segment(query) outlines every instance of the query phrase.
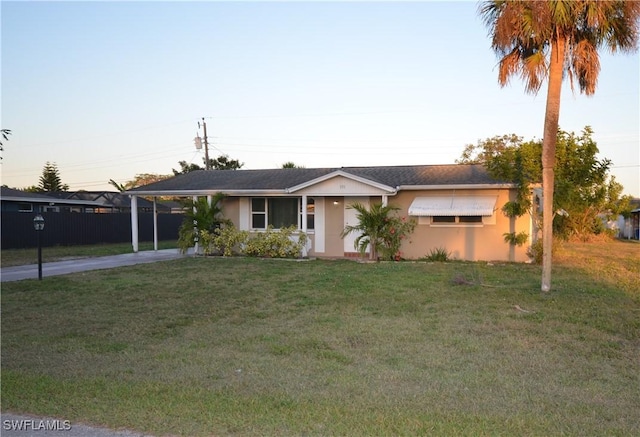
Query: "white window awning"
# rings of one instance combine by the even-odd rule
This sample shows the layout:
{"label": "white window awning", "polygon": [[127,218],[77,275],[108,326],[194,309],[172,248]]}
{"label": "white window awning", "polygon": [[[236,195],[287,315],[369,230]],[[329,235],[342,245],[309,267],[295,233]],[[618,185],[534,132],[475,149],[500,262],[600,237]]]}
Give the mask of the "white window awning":
{"label": "white window awning", "polygon": [[416,197],[409,208],[408,212],[410,216],[489,216],[493,215],[497,198],[494,196],[454,196],[450,197]]}

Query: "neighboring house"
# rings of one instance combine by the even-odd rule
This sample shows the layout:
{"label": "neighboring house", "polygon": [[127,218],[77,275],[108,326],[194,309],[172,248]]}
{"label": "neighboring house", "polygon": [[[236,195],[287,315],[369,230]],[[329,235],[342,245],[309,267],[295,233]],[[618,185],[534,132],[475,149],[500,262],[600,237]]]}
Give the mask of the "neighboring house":
{"label": "neighboring house", "polygon": [[36,213],[47,212],[58,212],[62,211],[79,212],[94,212],[95,208],[100,207],[100,203],[88,200],[70,199],[53,196],[49,193],[33,193],[2,186],[0,189],[1,212],[8,212]]}
{"label": "neighboring house", "polygon": [[631,211],[630,224],[630,229],[631,231],[629,237],[640,241],[640,207]]}
{"label": "neighboring house", "polygon": [[631,210],[629,218],[625,218],[624,216],[620,215],[616,218],[610,220],[605,223],[606,228],[617,232],[617,237],[623,239],[631,239],[640,240],[640,198],[635,198],[631,200]]}
{"label": "neighboring house", "polygon": [[[92,202],[98,206],[92,210],[84,211],[87,212],[106,213],[119,212],[123,212],[127,213],[131,211],[131,200],[130,196],[118,192],[104,191],[87,191],[83,190],[74,192],[66,192],[46,193],[44,194],[62,199]],[[137,205],[139,212],[153,212],[153,202],[143,198],[140,198]],[[160,202],[156,203],[157,212],[162,213],[167,213],[171,212],[172,208]]]}
{"label": "neighboring house", "polygon": [[[356,201],[368,205],[377,202],[400,207],[399,215],[417,220],[415,231],[401,249],[404,258],[417,259],[428,255],[431,250],[444,247],[454,258],[465,260],[485,260],[528,261],[526,250],[530,243],[517,247],[505,242],[503,234],[524,232],[534,236],[532,221],[528,214],[519,218],[508,218],[500,210],[505,203],[516,198],[516,186],[512,183],[493,179],[482,165],[432,165],[427,166],[351,167],[340,168],[195,171],[127,191],[135,205],[139,196],[171,196],[188,197],[211,196],[219,192],[227,194],[222,204],[223,214],[239,229],[254,232],[264,231],[269,225],[278,228],[294,225],[309,235],[310,243],[309,256],[322,257],[356,257],[354,246],[355,235],[349,235],[343,239],[341,233],[346,225],[357,224],[354,210],[348,207]],[[132,236],[134,251],[137,251],[137,220],[132,213]]]}
{"label": "neighboring house", "polygon": [[632,199],[632,207],[636,207],[631,210],[629,218],[625,218],[621,215],[617,217],[617,222],[614,222],[615,226],[611,227],[618,230],[618,238],[640,240],[640,207],[640,199]]}

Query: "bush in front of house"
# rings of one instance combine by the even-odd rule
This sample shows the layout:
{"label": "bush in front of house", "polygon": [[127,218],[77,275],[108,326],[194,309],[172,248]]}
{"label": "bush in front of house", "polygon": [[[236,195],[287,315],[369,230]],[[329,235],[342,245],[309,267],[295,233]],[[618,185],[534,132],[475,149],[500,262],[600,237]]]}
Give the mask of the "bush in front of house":
{"label": "bush in front of house", "polygon": [[429,253],[423,258],[420,259],[431,262],[446,262],[451,260],[451,253],[444,247],[432,248]]}
{"label": "bush in front of house", "polygon": [[202,246],[204,255],[243,256],[274,258],[301,258],[308,239],[307,235],[300,231],[294,226],[277,230],[270,226],[263,232],[251,234],[247,231],[239,230],[232,225],[226,225],[211,232],[200,231],[200,242]]}
{"label": "bush in front of house", "polygon": [[301,257],[307,242],[307,236],[304,232],[299,232],[295,226],[275,230],[270,225],[265,232],[261,232],[253,235],[247,240],[243,251],[245,255],[257,257],[280,258],[297,258]]}
{"label": "bush in front of house", "polygon": [[250,232],[236,229],[233,225],[227,226],[215,230],[212,240],[212,244],[219,253],[225,256],[241,255],[244,247],[249,238],[249,233]]}

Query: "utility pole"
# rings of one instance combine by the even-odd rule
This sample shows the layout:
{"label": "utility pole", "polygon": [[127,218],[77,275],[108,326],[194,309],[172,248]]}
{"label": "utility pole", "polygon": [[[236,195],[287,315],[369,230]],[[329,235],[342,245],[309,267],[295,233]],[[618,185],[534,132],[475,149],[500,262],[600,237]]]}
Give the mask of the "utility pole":
{"label": "utility pole", "polygon": [[210,170],[210,165],[208,149],[208,144],[207,131],[205,119],[203,116],[202,119],[204,134],[205,155],[205,170]]}

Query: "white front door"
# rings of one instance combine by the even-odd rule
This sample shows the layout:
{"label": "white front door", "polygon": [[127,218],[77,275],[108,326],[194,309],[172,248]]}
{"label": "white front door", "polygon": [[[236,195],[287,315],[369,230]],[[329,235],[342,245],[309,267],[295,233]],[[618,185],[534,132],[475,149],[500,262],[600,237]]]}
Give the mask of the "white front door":
{"label": "white front door", "polygon": [[[356,216],[358,212],[348,207],[354,203],[359,203],[368,208],[369,206],[369,197],[345,197],[344,206],[344,227],[351,225],[354,226],[358,224]],[[352,232],[344,237],[344,252],[357,252],[357,250],[354,246],[355,239],[360,235],[360,233]],[[367,253],[370,251],[367,248]]]}

